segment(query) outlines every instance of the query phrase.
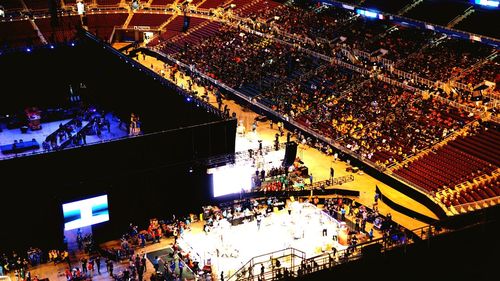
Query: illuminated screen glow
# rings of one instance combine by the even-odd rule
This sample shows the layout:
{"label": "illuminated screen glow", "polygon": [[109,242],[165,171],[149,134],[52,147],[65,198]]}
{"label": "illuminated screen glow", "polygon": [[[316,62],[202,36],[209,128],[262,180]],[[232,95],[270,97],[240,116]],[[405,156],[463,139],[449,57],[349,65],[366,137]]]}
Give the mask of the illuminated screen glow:
{"label": "illuminated screen glow", "polygon": [[490,7],[495,7],[495,8],[499,7],[500,1],[486,0],[474,0],[474,3],[480,5]]}
{"label": "illuminated screen glow", "polygon": [[66,231],[95,224],[104,222],[109,220],[108,203],[107,195],[104,195],[73,202],[62,204],[64,219],[64,227]]}
{"label": "illuminated screen glow", "polygon": [[366,17],[373,18],[377,18],[378,16],[379,15],[375,12],[370,11],[366,10],[358,9],[357,8],[356,13]]}
{"label": "illuminated screen glow", "polygon": [[214,197],[217,197],[225,195],[239,193],[242,189],[246,191],[251,191],[252,173],[256,172],[249,167],[225,166],[217,168],[213,169],[212,175],[213,185],[213,193]]}

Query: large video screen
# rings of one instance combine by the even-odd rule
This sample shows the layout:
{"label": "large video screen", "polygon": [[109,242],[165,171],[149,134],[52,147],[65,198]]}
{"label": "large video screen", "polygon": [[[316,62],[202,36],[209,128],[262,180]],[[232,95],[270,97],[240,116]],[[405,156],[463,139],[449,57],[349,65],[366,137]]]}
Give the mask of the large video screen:
{"label": "large video screen", "polygon": [[65,230],[69,230],[76,229],[82,227],[104,222],[109,220],[108,201],[107,195],[99,196],[77,201],[66,203],[62,205],[63,210],[64,222],[64,226]]}
{"label": "large video screen", "polygon": [[234,166],[225,166],[221,167],[215,168],[211,171],[213,182],[213,191],[214,197],[217,197],[230,194],[239,193],[243,190],[246,191],[250,191],[252,184],[252,173],[254,173],[254,170],[248,167]]}

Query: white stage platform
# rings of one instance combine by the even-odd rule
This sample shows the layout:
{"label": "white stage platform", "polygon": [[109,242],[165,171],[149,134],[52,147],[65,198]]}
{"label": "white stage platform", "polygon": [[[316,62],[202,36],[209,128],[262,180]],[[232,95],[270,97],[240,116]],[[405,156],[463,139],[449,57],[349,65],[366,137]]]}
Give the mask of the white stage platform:
{"label": "white stage platform", "polygon": [[[190,256],[199,256],[201,268],[209,259],[214,269],[218,271],[217,277],[222,270],[225,276],[230,276],[254,257],[286,249],[292,247],[305,253],[305,258],[309,258],[320,254],[324,251],[329,251],[334,247],[339,251],[347,248],[333,241],[333,235],[337,232],[340,225],[337,221],[311,204],[294,202],[290,204],[291,213],[289,216],[287,208],[272,213],[263,219],[259,230],[256,220],[235,226],[231,226],[226,220],[222,220],[219,225],[207,233],[200,233],[184,232],[182,238],[178,240],[181,248],[186,251],[193,251]],[[260,265],[254,268],[254,276],[258,275],[260,271]],[[281,260],[282,267],[288,266],[286,260]],[[323,229],[327,229],[327,235],[323,237]],[[271,260],[269,255],[265,260]],[[265,263],[266,268],[271,264]]]}

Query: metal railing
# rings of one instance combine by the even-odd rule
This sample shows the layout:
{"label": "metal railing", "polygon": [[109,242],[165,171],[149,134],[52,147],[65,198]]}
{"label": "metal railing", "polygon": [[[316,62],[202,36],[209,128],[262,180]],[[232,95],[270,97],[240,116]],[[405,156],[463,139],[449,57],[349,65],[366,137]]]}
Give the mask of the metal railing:
{"label": "metal railing", "polygon": [[297,261],[301,262],[305,259],[306,255],[305,253],[301,251],[291,247],[285,249],[272,252],[253,257],[238,270],[227,278],[228,281],[233,280],[253,280],[253,278],[258,278],[258,274],[254,273],[258,270],[258,265],[262,265],[266,268],[272,268],[271,273],[272,276],[276,276],[275,273],[275,259],[284,259],[289,260],[292,268],[294,268]]}

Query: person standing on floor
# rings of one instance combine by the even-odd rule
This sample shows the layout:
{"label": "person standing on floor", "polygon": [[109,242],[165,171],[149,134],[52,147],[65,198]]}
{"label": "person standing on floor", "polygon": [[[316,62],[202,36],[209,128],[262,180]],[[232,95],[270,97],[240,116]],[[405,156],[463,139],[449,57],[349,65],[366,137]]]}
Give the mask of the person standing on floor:
{"label": "person standing on floor", "polygon": [[182,281],[183,268],[184,266],[181,260],[180,259],[178,264],[179,272],[179,277]]}
{"label": "person standing on floor", "polygon": [[108,260],[108,265],[109,269],[108,269],[110,277],[111,276],[113,276],[113,271],[114,265],[112,260]]}
{"label": "person standing on floor", "polygon": [[143,271],[144,274],[146,271],[146,254],[143,254],[141,259],[141,263]]}
{"label": "person standing on floor", "polygon": [[97,267],[98,274],[100,274],[101,262],[101,257],[99,256],[97,256],[95,260],[96,264],[96,269]]}
{"label": "person standing on floor", "polygon": [[139,268],[137,268],[138,280],[141,281],[143,280],[144,268],[141,264]]}
{"label": "person standing on floor", "polygon": [[155,272],[158,272],[160,258],[157,256],[155,256],[155,258],[153,262],[153,267],[154,265]]}
{"label": "person standing on floor", "polygon": [[85,275],[87,272],[87,259],[83,257],[81,260],[82,270],[82,271]]}

